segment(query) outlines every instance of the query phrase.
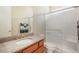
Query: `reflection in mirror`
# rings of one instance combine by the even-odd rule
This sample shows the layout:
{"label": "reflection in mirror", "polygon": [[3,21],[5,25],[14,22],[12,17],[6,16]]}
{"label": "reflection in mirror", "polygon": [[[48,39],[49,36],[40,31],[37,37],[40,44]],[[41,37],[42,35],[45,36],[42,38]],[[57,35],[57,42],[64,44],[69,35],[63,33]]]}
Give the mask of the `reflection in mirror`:
{"label": "reflection in mirror", "polygon": [[29,25],[26,23],[20,23],[20,33],[28,33],[29,31]]}

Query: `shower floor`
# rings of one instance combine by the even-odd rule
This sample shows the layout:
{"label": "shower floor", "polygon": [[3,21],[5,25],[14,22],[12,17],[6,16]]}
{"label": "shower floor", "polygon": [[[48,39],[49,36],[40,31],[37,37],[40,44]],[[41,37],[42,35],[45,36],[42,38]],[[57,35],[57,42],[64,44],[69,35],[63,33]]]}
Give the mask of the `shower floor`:
{"label": "shower floor", "polygon": [[45,45],[47,48],[48,49],[48,53],[58,52],[61,53],[77,53],[78,51],[78,46],[77,48],[78,44],[79,43],[69,42],[64,42],[60,44],[58,44],[50,42],[46,42]]}

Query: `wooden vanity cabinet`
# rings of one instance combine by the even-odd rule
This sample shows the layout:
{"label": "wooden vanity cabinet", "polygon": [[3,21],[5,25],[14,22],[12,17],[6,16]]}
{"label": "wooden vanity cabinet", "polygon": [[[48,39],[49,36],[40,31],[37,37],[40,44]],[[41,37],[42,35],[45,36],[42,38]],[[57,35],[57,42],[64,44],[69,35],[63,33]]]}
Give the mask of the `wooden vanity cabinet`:
{"label": "wooden vanity cabinet", "polygon": [[35,51],[37,48],[38,50],[38,43],[36,43],[23,50],[23,53],[31,53]]}
{"label": "wooden vanity cabinet", "polygon": [[40,46],[44,46],[44,40],[40,40],[38,43],[39,48]]}
{"label": "wooden vanity cabinet", "polygon": [[36,51],[33,52],[36,53],[43,53],[45,49],[44,46],[39,47]]}
{"label": "wooden vanity cabinet", "polygon": [[43,39],[39,41],[23,49],[17,52],[18,53],[41,53],[45,52],[46,48],[44,46],[44,39]]}
{"label": "wooden vanity cabinet", "polygon": [[44,40],[40,40],[38,43],[38,49],[33,52],[35,53],[43,53],[45,50],[44,44]]}

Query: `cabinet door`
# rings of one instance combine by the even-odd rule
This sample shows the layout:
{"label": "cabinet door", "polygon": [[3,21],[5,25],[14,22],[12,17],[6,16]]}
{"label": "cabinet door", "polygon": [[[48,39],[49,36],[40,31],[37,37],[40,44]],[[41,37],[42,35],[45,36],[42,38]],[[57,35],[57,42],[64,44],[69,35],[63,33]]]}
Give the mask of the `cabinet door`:
{"label": "cabinet door", "polygon": [[44,46],[42,46],[38,48],[34,53],[43,53],[45,49]]}
{"label": "cabinet door", "polygon": [[44,46],[44,40],[40,40],[42,41],[39,41],[39,47],[42,46]]}
{"label": "cabinet door", "polygon": [[23,50],[23,53],[31,53],[37,49],[38,47],[38,43],[37,43],[35,44],[34,44],[31,46]]}

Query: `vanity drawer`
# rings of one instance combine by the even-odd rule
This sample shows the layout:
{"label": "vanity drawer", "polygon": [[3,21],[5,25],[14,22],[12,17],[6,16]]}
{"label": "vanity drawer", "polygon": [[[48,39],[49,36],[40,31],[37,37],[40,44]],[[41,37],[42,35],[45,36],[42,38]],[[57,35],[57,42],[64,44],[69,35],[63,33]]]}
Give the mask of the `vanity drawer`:
{"label": "vanity drawer", "polygon": [[37,49],[38,47],[38,43],[36,43],[23,50],[23,53],[31,53]]}
{"label": "vanity drawer", "polygon": [[44,40],[40,40],[42,41],[39,41],[39,47],[42,46],[44,46]]}

